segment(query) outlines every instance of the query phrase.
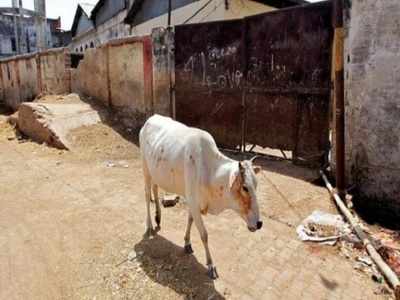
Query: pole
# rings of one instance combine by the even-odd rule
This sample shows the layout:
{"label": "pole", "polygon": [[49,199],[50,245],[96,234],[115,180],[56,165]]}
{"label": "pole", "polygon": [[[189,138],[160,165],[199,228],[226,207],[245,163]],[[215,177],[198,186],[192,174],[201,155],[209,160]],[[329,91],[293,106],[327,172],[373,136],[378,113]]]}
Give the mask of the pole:
{"label": "pole", "polygon": [[25,48],[26,48],[24,40],[24,36],[23,19],[23,14],[22,12],[23,4],[22,0],[19,0],[18,13],[19,17],[18,21],[19,37],[19,43],[18,41],[20,53],[26,52]]}
{"label": "pole", "polygon": [[13,15],[14,31],[15,45],[16,53],[19,54],[21,53],[20,44],[20,37],[19,26],[19,22],[18,18],[20,10],[19,9],[19,1],[17,0],[13,0],[12,3],[12,7],[15,8],[15,11]]}
{"label": "pole", "polygon": [[338,191],[340,197],[344,197],[346,192],[345,191],[346,186],[345,179],[345,142],[344,129],[345,131],[344,106],[344,44],[343,21],[343,0],[335,0],[333,9],[334,35],[334,65],[335,71],[334,86],[336,129],[336,183]]}
{"label": "pole", "polygon": [[[170,110],[170,114],[171,118],[175,119],[176,118],[175,113],[175,102],[173,80],[173,68],[172,64],[173,62],[172,58],[171,43],[172,28],[171,26],[172,4],[172,0],[168,0],[168,25],[166,35],[167,33],[167,40],[166,38],[168,45],[167,44],[168,54],[168,61],[169,83],[169,88]],[[164,40],[165,42],[165,37]]]}
{"label": "pole", "polygon": [[172,5],[172,0],[168,0],[168,29],[171,25],[171,21]]}
{"label": "pole", "polygon": [[44,51],[47,47],[46,30],[46,7],[45,0],[36,0],[34,1],[35,13],[36,11],[35,18],[35,23],[37,36],[36,41],[37,39],[37,49],[40,53],[40,51]]}

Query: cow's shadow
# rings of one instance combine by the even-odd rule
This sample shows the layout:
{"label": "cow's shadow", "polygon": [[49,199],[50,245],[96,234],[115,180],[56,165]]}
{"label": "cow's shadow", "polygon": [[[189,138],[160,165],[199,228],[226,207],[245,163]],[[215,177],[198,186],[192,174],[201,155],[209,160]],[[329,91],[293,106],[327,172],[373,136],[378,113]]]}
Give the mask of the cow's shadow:
{"label": "cow's shadow", "polygon": [[214,281],[207,276],[207,268],[198,262],[194,256],[185,254],[183,248],[178,246],[159,235],[155,235],[153,239],[144,239],[135,245],[134,249],[137,254],[137,260],[141,263],[141,267],[150,279],[157,283],[172,289],[177,293],[184,296],[189,299],[225,299],[215,288]]}

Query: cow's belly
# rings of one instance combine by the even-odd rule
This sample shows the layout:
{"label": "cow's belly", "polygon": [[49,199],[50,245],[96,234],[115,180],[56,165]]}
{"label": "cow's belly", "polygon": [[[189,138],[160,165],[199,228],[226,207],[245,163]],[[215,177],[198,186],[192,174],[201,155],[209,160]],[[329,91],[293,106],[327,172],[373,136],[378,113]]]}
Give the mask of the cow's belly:
{"label": "cow's belly", "polygon": [[155,159],[148,166],[153,184],[157,184],[161,188],[166,191],[170,193],[174,193],[183,196],[185,192],[185,188],[182,163],[178,163],[173,161],[169,161],[164,159]]}

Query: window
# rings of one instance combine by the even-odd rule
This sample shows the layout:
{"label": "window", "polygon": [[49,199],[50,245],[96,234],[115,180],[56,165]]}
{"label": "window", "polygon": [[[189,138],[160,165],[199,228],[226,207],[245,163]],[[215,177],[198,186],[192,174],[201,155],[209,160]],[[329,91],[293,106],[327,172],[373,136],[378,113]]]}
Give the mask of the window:
{"label": "window", "polygon": [[12,52],[16,52],[17,48],[16,50],[16,40],[13,36],[11,39],[11,44]]}

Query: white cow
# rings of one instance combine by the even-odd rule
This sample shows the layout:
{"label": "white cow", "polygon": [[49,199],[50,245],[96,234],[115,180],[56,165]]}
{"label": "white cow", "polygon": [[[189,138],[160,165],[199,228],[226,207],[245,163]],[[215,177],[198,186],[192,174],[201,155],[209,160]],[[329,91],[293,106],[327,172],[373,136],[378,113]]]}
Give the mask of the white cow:
{"label": "white cow", "polygon": [[255,175],[261,170],[257,167],[253,167],[252,161],[246,161],[238,162],[223,155],[218,149],[214,140],[210,134],[199,129],[188,127],[169,118],[158,115],[155,115],[148,119],[140,132],[140,146],[145,182],[145,190],[147,209],[147,234],[153,234],[153,229],[150,212],[151,190],[152,188],[156,205],[156,214],[155,219],[159,229],[161,218],[161,213],[158,195],[158,186],[168,192],[180,195],[186,199],[189,213],[185,238],[185,250],[188,254],[193,252],[190,239],[191,226],[194,221],[199,231],[205,249],[209,276],[214,279],[218,276],[211,257],[208,245],[208,235],[202,219],[202,215],[211,214],[218,214],[227,209],[233,209],[243,218],[247,225],[249,230],[253,232],[262,227],[256,195],[257,180]]}

